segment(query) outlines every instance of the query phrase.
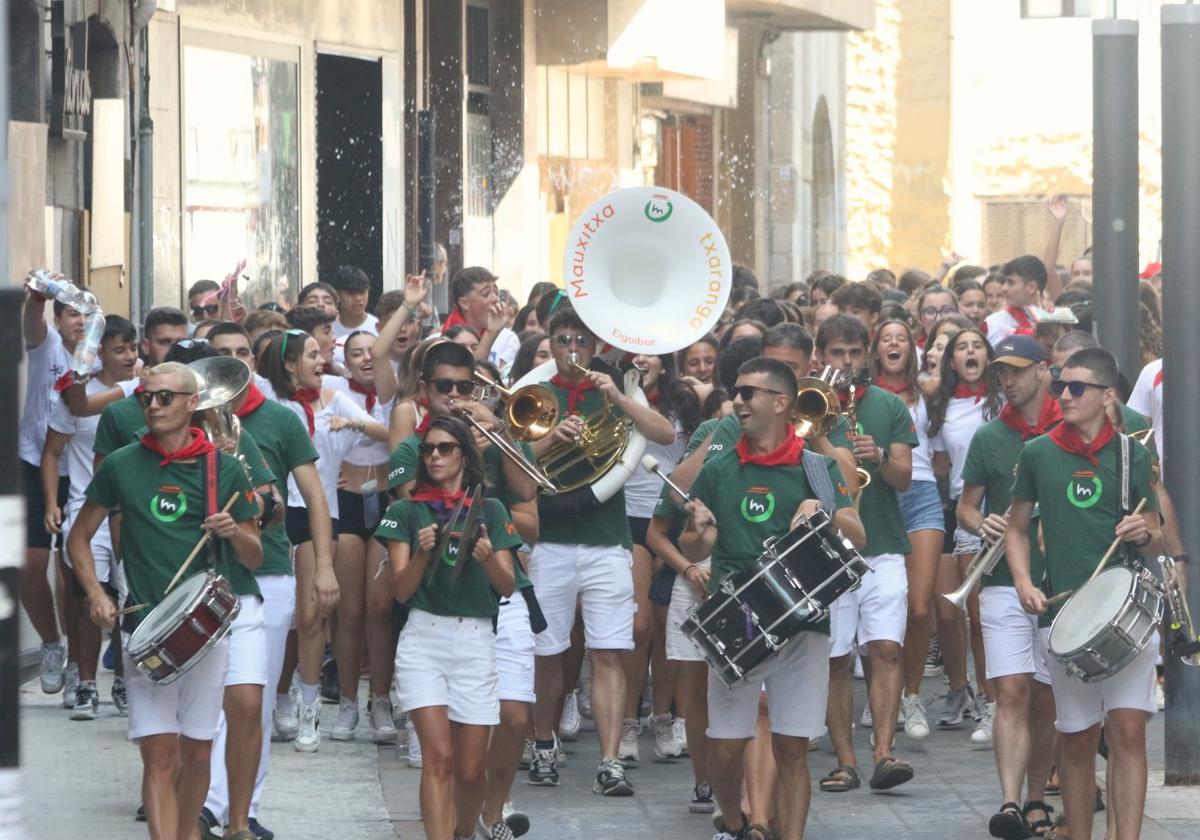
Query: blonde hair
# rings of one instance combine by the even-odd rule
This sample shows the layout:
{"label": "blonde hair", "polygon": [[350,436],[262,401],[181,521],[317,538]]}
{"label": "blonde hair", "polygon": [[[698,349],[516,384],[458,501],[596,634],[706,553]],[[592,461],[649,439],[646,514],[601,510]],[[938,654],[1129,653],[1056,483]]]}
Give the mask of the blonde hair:
{"label": "blonde hair", "polygon": [[184,390],[193,394],[198,393],[200,389],[200,381],[196,373],[184,364],[177,362],[164,362],[150,369],[147,376],[165,376],[174,375],[179,377]]}

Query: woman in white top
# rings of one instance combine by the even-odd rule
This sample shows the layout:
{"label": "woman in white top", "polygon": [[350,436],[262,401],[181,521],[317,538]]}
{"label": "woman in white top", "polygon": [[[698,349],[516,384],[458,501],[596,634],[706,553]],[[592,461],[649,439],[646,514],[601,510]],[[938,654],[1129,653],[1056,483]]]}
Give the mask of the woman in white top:
{"label": "woman in white top", "polygon": [[[991,345],[979,327],[971,326],[951,335],[941,361],[938,387],[929,399],[928,435],[940,441],[934,450],[948,458],[950,510],[954,510],[962,490],[962,471],[970,441],[977,429],[999,413],[1001,399],[995,379],[986,372],[992,355]],[[950,688],[939,724],[948,728],[962,724],[962,712],[969,712],[972,699],[966,676],[966,655],[962,612],[945,598],[936,598],[939,637]],[[982,720],[972,739],[976,744],[990,743],[990,721],[986,715],[988,691],[982,634],[979,619],[978,590],[969,596],[970,636],[979,693],[974,699],[974,711]],[[938,593],[950,593],[961,585],[966,567],[980,546],[979,538],[955,527],[954,560],[940,565],[937,588]]]}
{"label": "woman in white top", "polygon": [[[324,365],[318,341],[303,330],[292,329],[274,338],[262,352],[257,366],[271,388],[265,394],[296,413],[305,424],[319,457],[316,466],[330,510],[335,546],[330,555],[335,553],[339,519],[337,487],[341,464],[358,439],[354,432],[365,434],[375,440],[386,441],[388,430],[341,392],[321,387]],[[295,549],[297,597],[296,614],[301,692],[300,724],[294,747],[300,752],[316,752],[320,742],[319,726],[320,699],[317,692],[325,640],[314,592],[315,575],[332,570],[318,570],[303,499],[293,477],[288,475],[288,507],[285,523],[289,540]]]}
{"label": "woman in white top", "polygon": [[[906,404],[912,417],[919,443],[912,453],[912,481],[908,489],[898,495],[901,512],[912,548],[906,559],[908,586],[908,607],[904,649],[904,681],[902,704],[906,733],[915,740],[928,737],[930,729],[920,694],[929,643],[934,627],[933,598],[945,527],[942,503],[932,465],[932,448],[927,429],[927,411],[925,401],[917,386],[918,362],[915,336],[907,323],[897,320],[883,322],[876,332],[869,352],[872,380],[876,385],[899,396]],[[933,346],[926,355],[940,360],[941,347]]]}

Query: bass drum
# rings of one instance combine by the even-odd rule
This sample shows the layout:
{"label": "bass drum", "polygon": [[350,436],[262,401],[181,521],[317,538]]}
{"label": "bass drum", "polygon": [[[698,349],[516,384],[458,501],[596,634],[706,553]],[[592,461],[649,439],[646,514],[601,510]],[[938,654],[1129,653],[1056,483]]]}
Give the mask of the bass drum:
{"label": "bass drum", "polygon": [[[588,487],[582,488],[576,493],[592,494],[597,502],[602,503],[614,496],[624,485],[636,469],[640,468],[640,463],[646,449],[646,438],[634,427],[630,427],[628,441],[620,460],[602,476]],[[556,364],[552,359],[533,369],[511,386],[514,391],[527,385],[548,382],[557,372]],[[638,376],[635,370],[626,374],[624,392],[636,402],[644,407],[650,405],[644,393],[637,384]]]}

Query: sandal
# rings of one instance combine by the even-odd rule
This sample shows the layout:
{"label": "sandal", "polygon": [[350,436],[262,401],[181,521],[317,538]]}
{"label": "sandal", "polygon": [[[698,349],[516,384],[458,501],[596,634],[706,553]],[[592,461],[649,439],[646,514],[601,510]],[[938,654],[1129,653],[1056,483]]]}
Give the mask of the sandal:
{"label": "sandal", "polygon": [[[1024,805],[1022,812],[1029,829],[1035,837],[1046,838],[1054,825],[1053,818],[1054,809],[1042,801],[1031,800]],[[1034,811],[1042,811],[1046,815],[1043,819],[1035,820],[1029,820],[1029,814]]]}
{"label": "sandal", "polygon": [[878,761],[869,784],[872,790],[885,790],[893,788],[912,779],[914,775],[913,768],[908,762],[897,759],[891,756],[886,756]]}
{"label": "sandal", "polygon": [[861,784],[861,780],[855,766],[846,764],[840,764],[819,781],[819,789],[824,792],[847,792],[859,788]]}
{"label": "sandal", "polygon": [[1008,840],[1026,840],[1030,835],[1028,824],[1020,807],[1017,802],[1005,802],[999,811],[991,817],[988,828],[991,836]]}
{"label": "sandal", "polygon": [[745,835],[746,840],[775,840],[777,835],[769,828],[758,823],[749,823],[745,830]]}

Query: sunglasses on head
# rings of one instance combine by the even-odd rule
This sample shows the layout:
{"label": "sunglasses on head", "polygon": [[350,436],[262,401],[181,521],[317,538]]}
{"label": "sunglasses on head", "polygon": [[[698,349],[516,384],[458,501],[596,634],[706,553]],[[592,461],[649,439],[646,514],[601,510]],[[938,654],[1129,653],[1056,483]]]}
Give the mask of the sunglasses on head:
{"label": "sunglasses on head", "polygon": [[1074,398],[1078,398],[1082,397],[1088,388],[1095,388],[1101,390],[1107,390],[1110,386],[1106,385],[1075,380],[1071,380],[1053,379],[1050,384],[1049,389],[1052,395],[1057,398],[1062,396],[1065,391],[1069,391]]}
{"label": "sunglasses on head", "polygon": [[461,446],[455,442],[444,441],[437,443],[421,443],[418,447],[421,456],[427,458],[431,456],[434,452],[443,457],[448,456]]}
{"label": "sunglasses on head", "polygon": [[219,311],[219,304],[210,304],[208,305],[194,306],[191,310],[193,316],[197,318],[208,317],[215,317]]}
{"label": "sunglasses on head", "polygon": [[593,340],[591,336],[581,334],[577,335],[564,334],[559,334],[554,336],[555,343],[565,347],[574,344],[581,347],[587,347]]}
{"label": "sunglasses on head", "polygon": [[460,395],[467,395],[473,392],[475,382],[471,379],[461,379],[439,378],[431,379],[431,383],[438,392],[443,395],[449,395],[453,389]]}
{"label": "sunglasses on head", "polygon": [[136,395],[139,402],[143,408],[148,408],[153,401],[157,401],[159,406],[166,407],[172,403],[176,395],[187,397],[191,396],[192,392],[186,392],[174,391],[166,389],[162,389],[154,391],[142,391]]}
{"label": "sunglasses on head", "polygon": [[735,386],[732,390],[732,396],[740,398],[743,403],[747,403],[753,399],[754,395],[758,392],[762,392],[774,395],[783,395],[783,393],[776,390],[750,385]]}

